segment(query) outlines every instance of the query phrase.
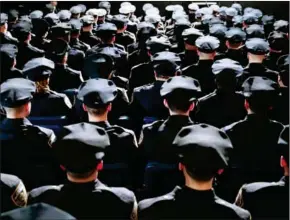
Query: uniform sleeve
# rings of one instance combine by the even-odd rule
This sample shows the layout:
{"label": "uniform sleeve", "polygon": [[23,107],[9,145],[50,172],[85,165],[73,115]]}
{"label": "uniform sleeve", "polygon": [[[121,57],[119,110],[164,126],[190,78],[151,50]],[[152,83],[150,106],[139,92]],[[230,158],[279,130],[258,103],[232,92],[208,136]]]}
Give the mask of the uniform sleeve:
{"label": "uniform sleeve", "polygon": [[243,186],[242,186],[239,191],[236,197],[235,201],[235,205],[236,205],[242,208],[244,207],[244,197],[243,199],[244,195],[243,190]]}

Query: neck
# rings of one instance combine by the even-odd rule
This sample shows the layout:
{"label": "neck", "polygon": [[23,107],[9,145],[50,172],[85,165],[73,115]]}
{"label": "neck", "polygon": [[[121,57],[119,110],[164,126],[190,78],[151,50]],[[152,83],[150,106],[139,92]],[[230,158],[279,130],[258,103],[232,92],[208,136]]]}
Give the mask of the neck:
{"label": "neck", "polygon": [[169,109],[169,112],[170,116],[174,116],[178,115],[183,116],[188,116],[189,118],[189,110],[188,112],[174,111],[173,111]]}
{"label": "neck", "polygon": [[255,59],[249,59],[249,64],[255,63],[260,64],[264,63],[263,62],[263,60]]}
{"label": "neck", "polygon": [[122,29],[119,29],[118,28],[117,33],[122,33],[126,30]]}
{"label": "neck", "polygon": [[204,56],[206,57],[199,57],[199,60],[214,60],[214,57],[208,57]]}
{"label": "neck", "polygon": [[9,119],[22,119],[26,117],[23,115],[17,115],[9,113],[6,113],[6,118]]}
{"label": "neck", "polygon": [[108,121],[108,114],[104,113],[106,114],[95,116],[97,115],[94,115],[88,114],[89,122],[103,122]]}
{"label": "neck", "polygon": [[83,183],[92,182],[96,180],[98,176],[98,172],[94,172],[93,174],[86,178],[76,178],[72,176],[68,173],[67,174],[67,178],[70,182],[79,183]]}
{"label": "neck", "polygon": [[212,189],[213,181],[213,177],[211,180],[207,181],[198,181],[193,179],[186,175],[185,178],[185,185],[190,188],[196,190],[201,191],[210,190]]}

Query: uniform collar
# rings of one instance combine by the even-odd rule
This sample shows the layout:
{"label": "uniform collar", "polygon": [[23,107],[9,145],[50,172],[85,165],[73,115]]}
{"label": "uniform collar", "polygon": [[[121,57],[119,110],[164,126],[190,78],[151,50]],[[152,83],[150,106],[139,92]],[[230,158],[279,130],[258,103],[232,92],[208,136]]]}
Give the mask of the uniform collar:
{"label": "uniform collar", "polygon": [[173,123],[175,122],[182,123],[186,122],[190,123],[194,123],[193,122],[190,118],[189,116],[179,115],[172,115],[168,117],[167,122],[170,122],[168,123],[173,122]]}
{"label": "uniform collar", "polygon": [[264,63],[249,63],[248,68],[255,69],[265,69],[264,65],[262,64]]}
{"label": "uniform collar", "polygon": [[97,179],[95,180],[90,182],[82,183],[70,182],[72,181],[67,180],[67,184],[65,184],[69,187],[81,189],[86,189],[90,190],[94,188],[104,187],[106,186]]}
{"label": "uniform collar", "polygon": [[30,121],[26,118],[13,119],[9,119],[7,118],[3,120],[2,125],[4,127],[14,127],[28,125],[32,125]]}
{"label": "uniform collar", "polygon": [[103,121],[101,122],[88,122],[91,124],[99,126],[103,128],[106,128],[111,127],[110,123],[107,121]]}
{"label": "uniform collar", "polygon": [[268,122],[269,120],[269,118],[267,116],[263,115],[261,115],[253,113],[254,114],[249,114],[246,116],[246,120],[251,121],[264,121]]}
{"label": "uniform collar", "polygon": [[214,62],[214,60],[199,60],[198,63],[198,65],[210,65],[211,68],[211,64],[215,63]]}
{"label": "uniform collar", "polygon": [[183,186],[181,190],[181,194],[184,195],[182,196],[188,198],[188,200],[199,200],[199,199],[203,201],[208,200],[213,200],[215,197],[215,193],[213,189],[208,190],[204,190],[202,191],[193,189],[186,186]]}

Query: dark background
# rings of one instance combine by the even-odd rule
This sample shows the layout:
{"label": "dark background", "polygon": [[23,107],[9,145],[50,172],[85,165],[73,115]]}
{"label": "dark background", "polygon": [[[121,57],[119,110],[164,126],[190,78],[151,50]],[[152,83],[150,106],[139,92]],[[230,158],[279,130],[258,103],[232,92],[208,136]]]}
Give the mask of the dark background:
{"label": "dark background", "polygon": [[[264,14],[268,14],[275,15],[276,19],[280,19],[289,20],[289,1],[243,1],[239,3],[244,7],[242,8],[249,7],[254,7],[258,8],[262,10]],[[24,11],[31,11],[37,9],[42,10],[48,2],[44,1],[23,2],[13,1],[15,2],[7,1],[0,1],[0,8],[2,13],[8,10],[13,8],[17,9],[20,5],[24,6]],[[158,7],[162,15],[164,9],[166,5],[173,4],[182,4],[186,10],[187,9],[187,5],[191,3],[190,1],[183,2],[181,1],[156,1],[152,2],[148,1],[134,1],[130,2],[135,5],[137,9],[135,14],[140,15],[142,8],[143,4],[150,3]],[[58,9],[68,9],[72,6],[80,3],[85,5],[89,8],[97,8],[99,1],[88,1],[90,2],[82,1],[67,1],[65,2],[58,2]],[[118,10],[121,2],[124,1],[110,1],[111,5],[112,5],[111,14],[118,14]],[[221,6],[229,6],[234,2],[228,1],[215,1]]]}

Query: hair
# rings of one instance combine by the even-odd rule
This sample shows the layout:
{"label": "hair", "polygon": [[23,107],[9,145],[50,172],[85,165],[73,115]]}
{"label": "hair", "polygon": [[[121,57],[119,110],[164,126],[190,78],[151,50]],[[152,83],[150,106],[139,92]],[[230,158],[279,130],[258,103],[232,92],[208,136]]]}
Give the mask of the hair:
{"label": "hair", "polygon": [[36,81],[36,93],[44,93],[48,91],[50,91],[49,82],[49,77],[47,77],[47,78],[39,80],[40,81]]}
{"label": "hair", "polygon": [[174,93],[169,96],[165,97],[166,100],[168,104],[169,109],[172,111],[178,111],[187,112],[189,109],[191,104],[193,103],[188,100],[190,99],[186,93],[187,92],[181,91],[175,91]]}
{"label": "hair", "polygon": [[268,111],[270,106],[272,105],[274,100],[274,96],[268,96],[261,94],[253,94],[249,97],[246,97],[246,100],[249,104],[250,109],[255,113],[260,114],[267,114]]}
{"label": "hair", "polygon": [[9,57],[6,53],[2,52],[1,51],[0,56],[1,60],[0,58],[2,64],[6,64],[5,65],[1,65],[1,69],[2,75],[3,76],[5,70],[11,69],[12,68],[14,64],[15,58],[13,58]]}
{"label": "hair", "polygon": [[87,178],[91,176],[96,170],[97,169],[93,169],[84,173],[75,173],[68,171],[67,172],[68,174],[74,178],[81,179]]}
{"label": "hair", "polygon": [[112,34],[100,33],[102,34],[98,34],[98,37],[105,43],[112,42],[113,41],[114,43],[114,37],[116,37]]}
{"label": "hair", "polygon": [[216,76],[216,84],[218,88],[224,89],[228,89],[235,90],[237,84],[237,80],[235,74],[230,69],[226,69],[221,73]]}
{"label": "hair", "polygon": [[213,169],[207,168],[193,168],[186,165],[185,164],[186,171],[191,178],[200,181],[208,181],[212,179],[216,174],[218,171],[218,169],[211,168]]}
{"label": "hair", "polygon": [[25,106],[28,102],[24,103],[23,105],[11,108],[9,107],[4,107],[4,108],[6,112],[10,112],[14,114],[18,114],[23,112]]}
{"label": "hair", "polygon": [[24,32],[20,32],[16,34],[15,33],[15,37],[20,41],[18,42],[23,42],[27,40],[30,34],[31,33]]}
{"label": "hair", "polygon": [[108,107],[110,104],[109,102],[109,104],[99,105],[99,107],[89,108],[91,107],[86,106],[87,108],[88,113],[94,115],[98,115],[96,116],[101,115],[102,115],[106,112]]}

